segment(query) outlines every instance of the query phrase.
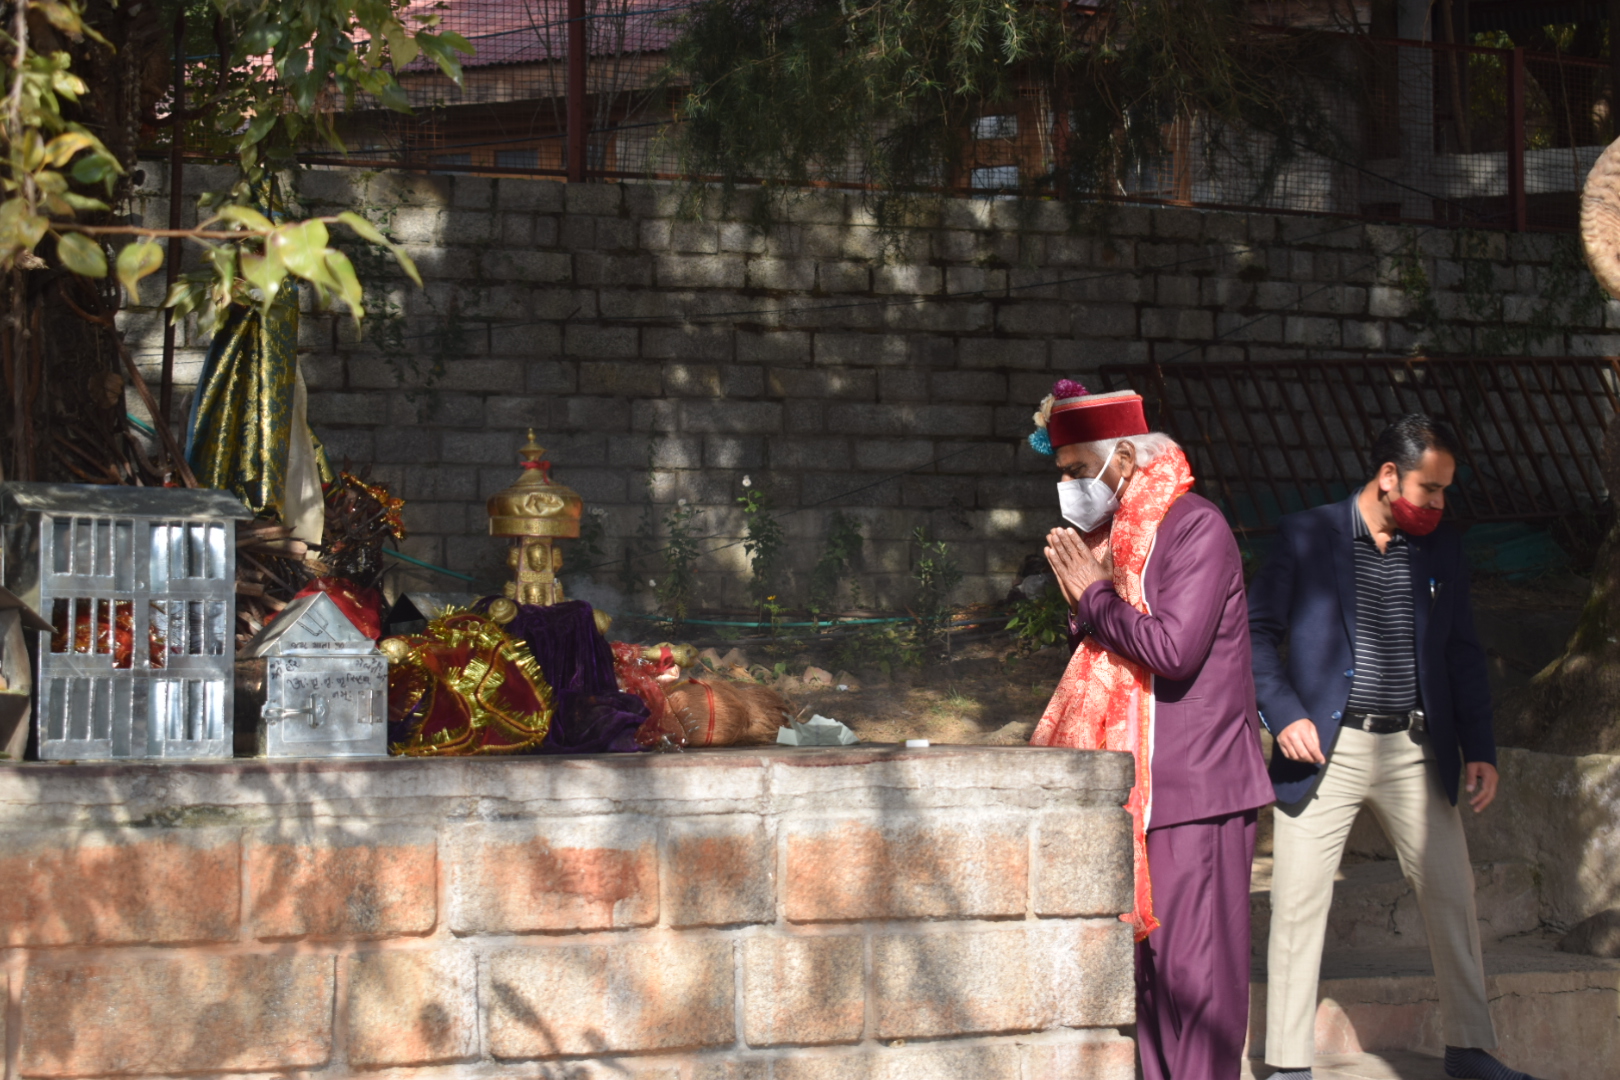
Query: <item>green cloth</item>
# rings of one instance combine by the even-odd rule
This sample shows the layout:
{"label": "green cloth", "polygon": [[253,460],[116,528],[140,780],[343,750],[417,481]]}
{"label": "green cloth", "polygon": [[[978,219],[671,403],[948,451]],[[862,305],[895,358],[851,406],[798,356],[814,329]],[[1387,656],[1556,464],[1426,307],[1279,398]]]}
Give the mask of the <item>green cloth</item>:
{"label": "green cloth", "polygon": [[[257,306],[233,305],[220,331],[214,336],[190,411],[186,457],[201,486],[229,490],[243,499],[256,513],[284,517],[284,502],[297,370],[298,314],[295,289],[285,289],[282,299],[271,305],[267,317]],[[323,482],[333,477],[323,450],[315,443],[316,461]]]}

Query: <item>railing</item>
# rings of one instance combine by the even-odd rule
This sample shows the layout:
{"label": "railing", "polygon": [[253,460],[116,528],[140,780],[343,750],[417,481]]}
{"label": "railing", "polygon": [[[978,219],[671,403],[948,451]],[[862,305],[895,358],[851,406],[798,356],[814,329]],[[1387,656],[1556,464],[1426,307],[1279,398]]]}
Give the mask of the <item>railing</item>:
{"label": "railing", "polygon": [[1131,388],[1145,395],[1150,425],[1171,434],[1186,450],[1203,494],[1220,504],[1238,533],[1270,531],[1282,515],[1347,497],[1371,476],[1370,445],[1379,430],[1405,413],[1422,412],[1453,425],[1463,443],[1454,488],[1447,494],[1452,513],[1463,522],[1543,521],[1598,513],[1610,497],[1598,467],[1605,432],[1620,408],[1620,358],[1423,358],[1105,366],[1099,374],[1105,390]]}
{"label": "railing", "polygon": [[[1203,116],[1180,120],[1165,128],[1162,156],[1121,164],[1108,191],[1087,193],[1086,198],[1291,213],[1315,213],[1371,220],[1515,229],[1572,230],[1577,222],[1579,188],[1597,155],[1616,135],[1610,67],[1602,62],[1509,49],[1387,40],[1344,34],[1325,36],[1316,100],[1299,103],[1324,120],[1307,142],[1222,126]],[[457,0],[441,10],[445,28],[460,32],[476,47],[459,88],[423,59],[411,64],[400,80],[415,111],[407,116],[364,105],[338,119],[348,156],[317,153],[312,163],[591,180],[681,179],[676,146],[680,86],[667,80],[666,58],[691,0]],[[985,106],[966,132],[967,158],[940,177],[945,190],[964,195],[1057,195],[1069,128],[1042,88],[1032,86],[1009,101]],[[825,167],[821,184],[863,188],[868,180],[861,160]]]}

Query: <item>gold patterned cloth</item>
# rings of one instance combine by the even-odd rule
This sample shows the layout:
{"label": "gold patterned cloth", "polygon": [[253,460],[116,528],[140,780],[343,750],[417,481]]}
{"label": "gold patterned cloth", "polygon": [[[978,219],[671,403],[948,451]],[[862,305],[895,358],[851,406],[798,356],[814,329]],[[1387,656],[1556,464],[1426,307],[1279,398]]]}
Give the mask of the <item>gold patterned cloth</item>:
{"label": "gold patterned cloth", "polygon": [[319,484],[334,478],[324,453],[309,431],[303,412],[302,384],[297,365],[298,314],[296,289],[287,288],[265,316],[257,306],[233,305],[212,343],[190,412],[186,456],[201,486],[233,491],[258,514],[274,513],[302,536],[299,526],[311,500],[320,504]]}
{"label": "gold patterned cloth", "polygon": [[553,692],[528,647],[507,634],[501,625],[482,615],[461,610],[430,621],[422,634],[385,638],[379,645],[390,661],[388,692],[389,732],[392,752],[408,756],[460,756],[519,753],[536,749],[549,732],[554,713]]}

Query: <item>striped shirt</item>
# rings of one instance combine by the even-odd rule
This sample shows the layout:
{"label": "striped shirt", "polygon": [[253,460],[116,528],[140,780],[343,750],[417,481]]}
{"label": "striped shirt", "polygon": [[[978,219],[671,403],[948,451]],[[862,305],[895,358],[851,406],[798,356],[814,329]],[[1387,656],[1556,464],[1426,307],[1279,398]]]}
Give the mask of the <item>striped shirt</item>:
{"label": "striped shirt", "polygon": [[1398,530],[1381,554],[1358,505],[1352,507],[1356,592],[1354,669],[1347,709],[1371,712],[1403,712],[1419,707],[1415,654],[1414,603],[1410,571],[1409,549],[1405,536]]}

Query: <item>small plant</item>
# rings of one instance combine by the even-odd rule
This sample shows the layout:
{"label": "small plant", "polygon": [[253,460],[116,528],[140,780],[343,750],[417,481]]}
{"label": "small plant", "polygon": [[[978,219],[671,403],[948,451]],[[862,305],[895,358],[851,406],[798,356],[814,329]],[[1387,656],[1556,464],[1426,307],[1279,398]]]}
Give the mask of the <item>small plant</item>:
{"label": "small plant", "polygon": [[570,567],[576,572],[588,575],[602,564],[605,554],[604,549],[607,511],[600,507],[592,507],[581,516],[579,537],[564,541],[567,547],[567,561],[564,565],[579,564]]}
{"label": "small plant", "polygon": [[[810,609],[814,618],[835,607],[838,593],[855,559],[862,551],[863,537],[859,521],[846,515],[841,511],[836,511],[832,516],[823,549],[811,573],[809,592]],[[858,595],[858,588],[851,582],[851,595]]]}
{"label": "small plant", "polygon": [[785,538],[783,527],[772,511],[771,501],[765,491],[754,488],[749,477],[745,476],[741,482],[746,492],[736,500],[742,507],[746,523],[746,529],[743,547],[749,558],[752,574],[749,584],[749,593],[755,604],[762,609],[780,593],[779,583]]}
{"label": "small plant", "polygon": [[657,451],[662,436],[655,433],[649,440],[647,447],[643,508],[635,533],[627,538],[623,549],[619,573],[619,587],[627,598],[638,591],[642,573],[639,564],[644,556],[656,552],[656,520],[654,516],[654,473]]}
{"label": "small plant", "polygon": [[924,651],[915,627],[890,624],[863,627],[838,642],[833,651],[834,667],[855,670],[877,668],[886,676],[891,676],[895,670],[906,668],[916,669],[922,667]]}
{"label": "small plant", "polygon": [[773,638],[779,634],[786,610],[774,594],[766,598],[764,605],[764,613],[770,624],[770,632]]}
{"label": "small plant", "polygon": [[694,534],[694,523],[702,512],[682,498],[666,515],[665,524],[669,537],[665,550],[666,571],[663,581],[655,586],[661,609],[666,617],[678,627],[688,616],[696,586],[694,566],[701,553],[698,546],[698,539]]}
{"label": "small plant", "polygon": [[920,550],[912,571],[917,588],[916,597],[916,613],[920,631],[925,641],[934,641],[948,632],[949,598],[964,577],[960,567],[950,554],[947,543],[941,540],[929,540],[925,529],[918,527],[912,535]]}
{"label": "small plant", "polygon": [[1014,602],[1012,615],[1005,628],[1014,634],[1018,652],[1026,655],[1041,649],[1067,642],[1069,608],[1060,590],[1053,584],[1034,597]]}

